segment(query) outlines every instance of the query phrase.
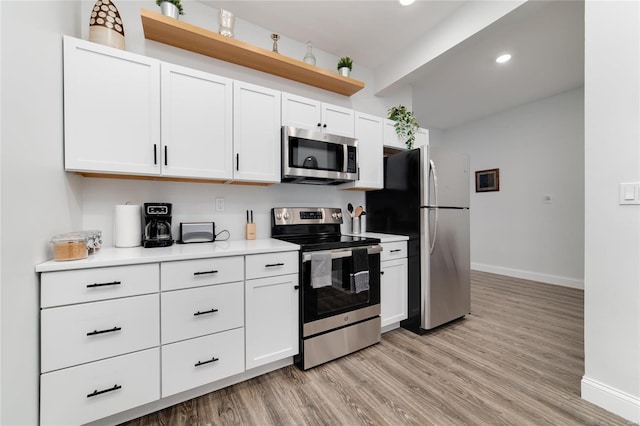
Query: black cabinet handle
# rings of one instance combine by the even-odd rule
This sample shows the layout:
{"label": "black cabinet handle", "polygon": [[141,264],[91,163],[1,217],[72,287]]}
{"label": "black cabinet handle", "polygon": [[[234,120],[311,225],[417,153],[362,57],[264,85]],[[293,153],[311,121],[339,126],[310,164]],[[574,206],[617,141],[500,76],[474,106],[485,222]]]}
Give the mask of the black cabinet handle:
{"label": "black cabinet handle", "polygon": [[154,144],[153,148],[154,150],[154,165],[158,164],[157,163],[157,144]]}
{"label": "black cabinet handle", "polygon": [[400,249],[394,249],[389,251],[391,252],[389,253],[399,252],[403,250]]}
{"label": "black cabinet handle", "polygon": [[213,357],[212,359],[205,361],[199,361],[195,364],[193,365],[196,367],[210,363],[215,362],[219,360],[219,358],[217,358]]}
{"label": "black cabinet handle", "polygon": [[94,330],[93,332],[89,332],[85,335],[90,336],[102,334],[119,331],[123,329],[122,328],[117,326],[110,329],[103,330],[97,331],[99,330]]}
{"label": "black cabinet handle", "polygon": [[317,123],[317,127],[321,127],[321,123],[319,123],[321,122]]}
{"label": "black cabinet handle", "polygon": [[218,309],[213,308],[213,309],[206,311],[200,312],[202,311],[198,311],[193,314],[194,316],[198,316],[213,313],[218,312]]}
{"label": "black cabinet handle", "polygon": [[271,267],[284,266],[284,263],[276,263],[274,264],[267,264],[264,266],[268,268]]}
{"label": "black cabinet handle", "polygon": [[164,165],[167,166],[168,164],[168,148],[165,144],[164,149]]}
{"label": "black cabinet handle", "polygon": [[384,275],[384,271],[381,271],[380,274],[383,275]]}
{"label": "black cabinet handle", "polygon": [[107,286],[120,285],[121,283],[121,281],[112,281],[114,282],[99,283],[95,283],[86,285],[87,288],[91,288]]}
{"label": "black cabinet handle", "polygon": [[100,395],[106,393],[121,389],[123,387],[120,385],[115,384],[112,388],[105,389],[100,391],[96,390],[95,389],[93,393],[87,394],[87,398],[88,398]]}
{"label": "black cabinet handle", "polygon": [[236,156],[236,170],[239,171],[239,153],[237,153]]}
{"label": "black cabinet handle", "polygon": [[325,125],[324,123],[322,127],[324,128],[328,127],[327,126],[326,122]]}
{"label": "black cabinet handle", "polygon": [[206,271],[196,272],[195,271],[193,275],[196,276],[209,274],[213,274],[218,273],[218,270],[213,270],[209,271]]}
{"label": "black cabinet handle", "polygon": [[295,285],[294,288],[296,290],[300,289],[299,288],[299,285]]}

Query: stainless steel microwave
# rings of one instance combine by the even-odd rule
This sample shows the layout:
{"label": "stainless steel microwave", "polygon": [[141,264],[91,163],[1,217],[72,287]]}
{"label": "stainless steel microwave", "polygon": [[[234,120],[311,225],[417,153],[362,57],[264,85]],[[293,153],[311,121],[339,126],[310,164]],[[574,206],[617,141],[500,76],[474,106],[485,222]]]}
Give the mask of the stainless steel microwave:
{"label": "stainless steel microwave", "polygon": [[358,143],[357,139],[298,128],[283,126],[282,131],[282,182],[295,183],[303,183],[323,185],[333,185],[358,180]]}

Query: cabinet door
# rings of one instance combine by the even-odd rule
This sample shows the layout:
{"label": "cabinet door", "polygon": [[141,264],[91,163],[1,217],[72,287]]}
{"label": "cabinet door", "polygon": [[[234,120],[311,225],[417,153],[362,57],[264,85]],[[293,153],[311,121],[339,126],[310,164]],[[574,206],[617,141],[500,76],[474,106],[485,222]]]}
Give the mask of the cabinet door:
{"label": "cabinet door", "polygon": [[429,130],[427,129],[422,128],[418,128],[414,145],[414,148],[429,146]]}
{"label": "cabinet door", "polygon": [[384,128],[384,146],[397,149],[407,149],[405,141],[400,138],[397,134],[394,126],[396,121],[385,119]]}
{"label": "cabinet door", "polygon": [[408,275],[408,267],[407,258],[400,259],[381,262],[381,326],[384,327],[401,321],[407,318],[407,297]]}
{"label": "cabinet door", "polygon": [[246,339],[246,370],[298,354],[298,313],[299,305],[298,274],[279,276],[246,281],[245,299],[246,305],[245,313],[246,317],[245,325]]}
{"label": "cabinet door", "polygon": [[271,183],[279,183],[281,179],[281,137],[280,114],[281,94],[277,91],[241,82],[234,81],[234,155],[235,159],[234,180],[241,181]]}
{"label": "cabinet door", "polygon": [[98,44],[69,37],[64,37],[64,92],[65,170],[133,174],[160,174],[159,152],[160,134],[160,63],[156,60]]}
{"label": "cabinet door", "polygon": [[356,182],[352,182],[342,185],[341,188],[346,189],[354,188],[363,189],[382,189],[384,184],[383,169],[383,155],[384,119],[382,118],[362,113],[355,112],[355,136],[358,140],[359,168],[359,178]]}
{"label": "cabinet door", "polygon": [[322,131],[327,133],[349,137],[354,137],[354,111],[350,109],[328,104],[322,104]]}
{"label": "cabinet door", "polygon": [[321,130],[322,122],[322,111],[320,102],[310,99],[286,93],[282,93],[282,125],[287,126],[312,130]]}
{"label": "cabinet door", "polygon": [[162,88],[162,156],[162,175],[170,176],[218,179],[231,179],[233,158],[232,145],[232,98],[233,94],[232,80],[214,75],[170,64],[163,63],[161,76]]}

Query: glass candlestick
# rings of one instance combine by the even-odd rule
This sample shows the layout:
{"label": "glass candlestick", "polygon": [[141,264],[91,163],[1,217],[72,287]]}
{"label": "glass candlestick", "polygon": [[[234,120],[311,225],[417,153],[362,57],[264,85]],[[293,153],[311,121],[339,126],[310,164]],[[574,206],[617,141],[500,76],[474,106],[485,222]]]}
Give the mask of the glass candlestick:
{"label": "glass candlestick", "polygon": [[228,37],[233,38],[234,35],[233,30],[235,19],[233,13],[227,10],[220,9],[218,19],[219,17],[219,34]]}
{"label": "glass candlestick", "polygon": [[273,52],[274,52],[278,53],[278,49],[277,42],[278,41],[280,37],[279,35],[274,33],[275,34],[271,34],[271,37],[273,41]]}
{"label": "glass candlestick", "polygon": [[307,42],[307,50],[306,54],[303,59],[303,63],[304,62],[311,65],[316,65],[316,59],[312,51],[312,46],[311,41]]}

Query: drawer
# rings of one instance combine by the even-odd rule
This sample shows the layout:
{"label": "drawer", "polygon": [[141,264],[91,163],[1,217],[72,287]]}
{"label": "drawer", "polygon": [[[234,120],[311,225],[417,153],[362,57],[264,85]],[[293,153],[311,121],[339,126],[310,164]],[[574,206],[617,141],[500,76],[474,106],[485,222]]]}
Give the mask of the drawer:
{"label": "drawer", "polygon": [[42,425],[73,425],[86,423],[160,399],[160,372],[159,349],[155,348],[41,375],[40,382],[40,421]]}
{"label": "drawer", "polygon": [[401,241],[397,242],[382,243],[383,249],[380,260],[382,261],[402,258],[406,258],[408,254],[407,249],[407,241]]}
{"label": "drawer", "polygon": [[41,310],[41,373],[152,347],[159,345],[159,294],[149,295],[54,308]]}
{"label": "drawer", "polygon": [[299,267],[299,254],[297,250],[290,252],[283,252],[252,255],[246,256],[246,279],[250,279],[289,274],[298,273]]}
{"label": "drawer", "polygon": [[47,307],[87,302],[159,292],[159,263],[99,268],[68,271],[41,273],[41,307]]}
{"label": "drawer", "polygon": [[161,288],[163,291],[187,288],[231,282],[244,280],[244,260],[242,256],[235,256],[233,257],[228,257],[201,259],[184,261],[166,262],[161,263]]}
{"label": "drawer", "polygon": [[244,372],[244,327],[233,330],[162,346],[162,397],[166,397],[189,389],[219,380],[239,373]]}
{"label": "drawer", "polygon": [[231,283],[161,293],[161,343],[168,343],[244,326],[244,282]]}

